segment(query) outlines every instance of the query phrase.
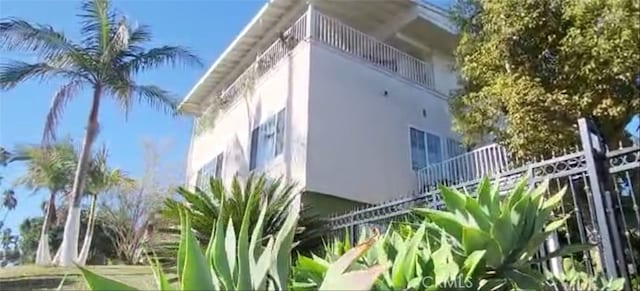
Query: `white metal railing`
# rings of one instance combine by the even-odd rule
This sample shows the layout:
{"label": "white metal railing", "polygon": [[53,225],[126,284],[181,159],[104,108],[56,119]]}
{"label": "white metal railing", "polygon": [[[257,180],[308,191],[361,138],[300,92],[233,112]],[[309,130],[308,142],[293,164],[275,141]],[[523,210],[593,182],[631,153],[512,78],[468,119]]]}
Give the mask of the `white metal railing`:
{"label": "white metal railing", "polygon": [[243,93],[247,88],[253,86],[254,82],[274,67],[280,61],[301,41],[306,38],[306,16],[302,15],[292,26],[283,33],[279,39],[275,41],[272,45],[256,58],[256,61],[249,66],[234,82],[221,92],[219,96],[224,100],[234,100],[236,96]]}
{"label": "white metal railing", "polygon": [[[310,18],[307,11],[267,49],[261,54],[256,59],[238,78],[219,94],[223,103],[234,99],[277,64],[294,48],[303,40],[310,38],[325,44],[404,78],[428,88],[434,88],[433,66],[406,53],[319,12],[312,10]],[[307,20],[311,18],[311,23],[307,26]]]}
{"label": "white metal railing", "polygon": [[326,16],[319,12],[313,12],[311,19],[311,38],[365,61],[375,65],[385,70],[428,88],[434,88],[433,66],[432,65],[387,44],[378,40],[343,23],[336,19]]}
{"label": "white metal railing", "polygon": [[416,171],[418,192],[422,193],[433,190],[440,184],[449,185],[459,184],[468,181],[472,181],[487,176],[493,176],[515,168],[516,166],[505,148],[497,144],[491,144],[443,161],[439,163],[430,165],[422,169]]}

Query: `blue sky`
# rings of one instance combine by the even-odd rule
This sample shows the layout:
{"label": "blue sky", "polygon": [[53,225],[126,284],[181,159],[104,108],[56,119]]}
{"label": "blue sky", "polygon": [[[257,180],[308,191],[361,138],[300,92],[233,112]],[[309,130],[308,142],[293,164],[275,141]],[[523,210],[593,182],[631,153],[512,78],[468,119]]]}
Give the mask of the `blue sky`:
{"label": "blue sky", "polygon": [[[195,68],[162,69],[140,76],[140,83],[153,83],[164,87],[182,98],[208,67],[259,9],[265,1],[232,0],[226,1],[178,0],[116,0],[113,5],[138,23],[150,25],[154,34],[154,45],[173,44],[189,47],[204,60],[205,67]],[[112,102],[103,103],[100,115],[101,130],[98,143],[106,143],[110,150],[112,166],[124,169],[134,175],[140,174],[142,163],[142,152],[141,143],[144,138],[172,142],[171,152],[167,152],[167,160],[179,162],[185,159],[191,132],[191,119],[185,117],[173,118],[141,105],[135,105],[127,122],[118,107]],[[41,139],[45,115],[48,110],[50,99],[58,85],[54,82],[47,84],[27,82],[12,90],[0,92],[0,145],[8,147],[23,143],[37,143]],[[78,39],[79,34],[76,15],[79,2],[70,0],[0,0],[0,17],[17,17],[33,22],[51,25],[73,39]],[[78,141],[82,138],[89,105],[88,92],[84,92],[66,108],[58,130],[59,135],[69,135]],[[40,215],[39,205],[43,199],[42,193],[31,194],[25,189],[16,189],[19,196],[18,208],[7,217],[7,225],[15,230],[24,217]],[[0,188],[6,188],[22,170],[16,163],[5,169],[0,169],[5,177]],[[31,55],[1,52],[0,63],[10,59],[19,59],[27,61],[36,61]]]}

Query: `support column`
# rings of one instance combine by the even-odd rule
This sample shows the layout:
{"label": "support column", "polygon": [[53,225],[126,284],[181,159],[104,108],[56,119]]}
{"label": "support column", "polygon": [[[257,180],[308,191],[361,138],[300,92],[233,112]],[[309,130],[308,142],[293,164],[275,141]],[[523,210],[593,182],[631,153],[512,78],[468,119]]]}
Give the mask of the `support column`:
{"label": "support column", "polygon": [[315,4],[313,0],[308,0],[307,2],[306,19],[306,30],[305,35],[307,39],[312,39],[314,36],[313,30],[315,26]]}
{"label": "support column", "polygon": [[[592,193],[597,223],[597,227],[599,238],[600,255],[605,273],[609,279],[618,278],[624,275],[624,265],[622,270],[619,269],[616,254],[620,254],[615,249],[616,242],[619,242],[619,233],[616,229],[617,225],[611,222],[607,214],[608,210],[613,205],[606,203],[611,200],[604,196],[610,194],[605,192],[603,178],[603,160],[606,154],[606,147],[602,137],[596,128],[586,118],[580,118],[578,122],[580,136],[585,159],[586,159],[587,173],[589,177],[589,187]],[[625,264],[622,260],[621,265]]]}

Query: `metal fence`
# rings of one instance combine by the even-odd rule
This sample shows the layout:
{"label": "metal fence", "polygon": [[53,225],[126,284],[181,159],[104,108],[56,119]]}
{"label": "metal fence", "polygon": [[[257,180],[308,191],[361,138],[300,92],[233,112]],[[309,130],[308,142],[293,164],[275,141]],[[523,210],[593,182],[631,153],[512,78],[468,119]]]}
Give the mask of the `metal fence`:
{"label": "metal fence", "polygon": [[[572,151],[547,160],[530,162],[515,168],[507,167],[502,171],[489,176],[494,183],[499,183],[502,193],[509,191],[522,178],[527,177],[531,186],[549,179],[549,193],[553,193],[566,186],[567,190],[563,203],[554,212],[558,215],[571,214],[563,228],[550,238],[540,252],[550,252],[562,245],[577,243],[590,243],[597,244],[597,248],[572,257],[584,266],[590,274],[602,270],[608,278],[627,277],[627,290],[631,279],[638,280],[638,266],[640,262],[640,210],[638,205],[640,198],[640,145],[635,144],[613,149],[608,148],[596,126],[590,120],[580,119],[578,123],[580,131],[581,146]],[[443,207],[437,189],[425,193],[360,209],[329,218],[333,236],[338,236],[350,232],[352,238],[359,232],[359,228],[373,226],[384,229],[392,222],[406,219],[414,207]],[[448,187],[459,189],[465,189],[472,194],[480,181],[479,177],[473,176],[469,179]],[[560,259],[548,263],[545,267],[550,271],[561,272]]]}

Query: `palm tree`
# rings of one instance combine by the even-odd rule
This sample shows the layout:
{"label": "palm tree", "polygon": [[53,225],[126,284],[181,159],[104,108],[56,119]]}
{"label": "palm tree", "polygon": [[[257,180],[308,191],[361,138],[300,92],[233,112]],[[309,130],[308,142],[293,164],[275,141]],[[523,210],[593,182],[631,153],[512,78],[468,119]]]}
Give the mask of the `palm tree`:
{"label": "palm tree", "polygon": [[2,202],[0,205],[0,209],[2,208],[6,209],[1,221],[0,222],[0,231],[4,227],[4,223],[7,217],[9,212],[14,209],[17,205],[17,200],[15,196],[15,192],[13,190],[9,189],[4,191],[2,197]]}
{"label": "palm tree", "polygon": [[19,147],[17,151],[20,156],[29,157],[26,161],[26,172],[21,176],[16,179],[16,184],[24,186],[28,189],[35,191],[42,189],[47,189],[49,193],[49,197],[45,205],[45,210],[44,221],[42,225],[41,234],[36,254],[36,264],[41,265],[48,265],[52,262],[48,242],[48,233],[51,224],[57,221],[56,201],[58,194],[64,193],[68,192],[73,178],[71,174],[76,165],[77,153],[71,140],[66,140],[51,145],[45,148],[35,145]]}
{"label": "palm tree", "polygon": [[117,187],[131,187],[136,181],[129,177],[126,173],[119,169],[111,169],[107,164],[109,153],[104,145],[95,155],[91,162],[90,168],[88,172],[89,178],[87,188],[85,192],[91,197],[88,220],[83,245],[77,260],[79,264],[84,265],[88,257],[95,228],[97,197],[100,194]]}
{"label": "palm tree", "polygon": [[0,67],[0,89],[10,89],[22,82],[31,79],[47,80],[53,78],[62,78],[67,81],[54,94],[49,113],[46,118],[43,138],[45,142],[55,139],[54,129],[65,105],[83,89],[89,89],[91,93],[91,101],[84,140],[78,161],[71,193],[72,204],[68,213],[61,247],[60,266],[71,266],[76,258],[79,233],[80,205],[85,183],[92,146],[98,134],[100,105],[105,97],[110,97],[121,105],[126,116],[135,100],[172,113],[176,112],[176,103],[171,93],[155,85],[140,85],[133,79],[141,72],[156,68],[161,65],[194,64],[201,65],[200,60],[186,49],[178,46],[164,46],[148,49],[143,46],[151,41],[151,35],[148,27],[132,25],[128,20],[113,9],[108,0],[83,0],[81,7],[80,20],[82,39],[78,42],[73,42],[49,26],[33,24],[23,20],[12,18],[0,21],[0,49],[35,52],[41,61],[37,63],[30,63],[15,61],[4,64]]}

